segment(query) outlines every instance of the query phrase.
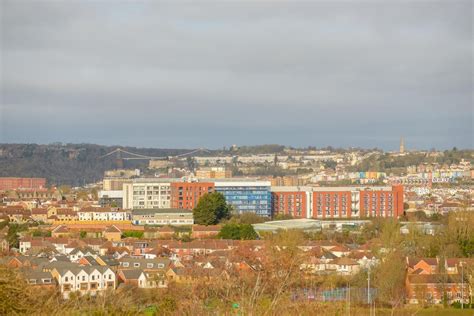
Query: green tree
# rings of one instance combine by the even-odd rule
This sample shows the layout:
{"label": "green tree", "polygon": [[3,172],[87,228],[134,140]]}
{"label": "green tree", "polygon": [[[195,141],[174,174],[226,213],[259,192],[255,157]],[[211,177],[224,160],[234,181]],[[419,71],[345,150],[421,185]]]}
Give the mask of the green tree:
{"label": "green tree", "polygon": [[258,235],[251,224],[241,224],[240,227],[240,236],[242,240],[253,240],[258,238]]}
{"label": "green tree", "polygon": [[217,192],[213,192],[211,193],[207,193],[202,196],[199,201],[193,212],[195,224],[206,225],[212,225],[216,224],[222,220],[229,218],[230,214],[230,206],[226,203],[225,198],[221,193]]}
{"label": "green tree", "polygon": [[240,224],[230,223],[225,225],[221,228],[221,229],[218,235],[219,238],[223,239],[227,239],[240,240],[241,238]]}
{"label": "green tree", "polygon": [[9,229],[7,235],[7,239],[11,248],[12,247],[18,248],[19,246],[19,233],[28,229],[28,226],[25,224],[22,225],[18,224],[9,224]]}
{"label": "green tree", "polygon": [[229,223],[224,225],[219,233],[218,237],[223,239],[244,240],[253,240],[258,238],[258,236],[251,224],[245,224]]}
{"label": "green tree", "polygon": [[28,286],[23,278],[16,271],[6,267],[7,266],[0,266],[0,315],[11,315],[28,314],[28,310],[31,303],[28,299],[26,293],[28,290]]}
{"label": "green tree", "polygon": [[142,232],[144,231],[124,231],[121,237],[124,238],[143,238],[144,233]]}

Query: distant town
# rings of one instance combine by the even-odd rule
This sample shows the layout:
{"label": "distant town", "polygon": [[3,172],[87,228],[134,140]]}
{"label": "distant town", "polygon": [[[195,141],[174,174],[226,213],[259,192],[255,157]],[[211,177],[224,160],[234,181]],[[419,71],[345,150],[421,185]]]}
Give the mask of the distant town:
{"label": "distant town", "polygon": [[[231,146],[220,151],[197,149],[165,156],[152,156],[146,153],[118,148],[96,156],[97,163],[109,162],[114,167],[104,171],[99,182],[76,185],[54,183],[50,177],[25,177],[25,172],[0,178],[0,262],[4,273],[16,273],[26,288],[52,293],[66,301],[82,296],[102,296],[106,293],[158,290],[176,304],[180,297],[170,296],[170,289],[203,285],[222,290],[220,282],[243,283],[251,287],[263,281],[282,288],[277,294],[264,292],[257,295],[287,302],[333,302],[336,309],[344,311],[352,301],[354,308],[375,308],[374,304],[395,310],[407,306],[455,306],[463,309],[473,306],[474,276],[474,151],[453,149],[445,151],[408,151],[402,138],[399,150],[391,152],[355,149],[313,148],[298,149],[275,145],[248,147]],[[251,302],[240,301],[215,307],[219,311],[259,309]],[[68,146],[68,160],[78,160],[81,150],[76,154]],[[143,308],[166,312],[167,306],[143,306]],[[12,154],[5,147],[0,153],[0,161]]]}

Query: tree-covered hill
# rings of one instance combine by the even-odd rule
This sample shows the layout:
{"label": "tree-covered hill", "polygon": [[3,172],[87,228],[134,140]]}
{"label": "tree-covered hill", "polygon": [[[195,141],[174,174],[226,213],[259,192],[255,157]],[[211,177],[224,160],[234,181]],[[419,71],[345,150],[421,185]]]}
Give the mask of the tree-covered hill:
{"label": "tree-covered hill", "polygon": [[[48,185],[54,184],[59,185],[67,184],[70,185],[81,185],[99,180],[103,177],[104,171],[116,168],[115,154],[105,158],[100,157],[114,150],[118,146],[106,146],[90,144],[51,144],[47,145],[27,144],[0,144],[0,177],[43,177],[47,179]],[[185,149],[161,149],[126,147],[120,147],[123,149],[135,153],[157,157],[181,154],[190,151]],[[148,164],[148,160],[127,160],[123,162],[125,168],[145,168]]]}

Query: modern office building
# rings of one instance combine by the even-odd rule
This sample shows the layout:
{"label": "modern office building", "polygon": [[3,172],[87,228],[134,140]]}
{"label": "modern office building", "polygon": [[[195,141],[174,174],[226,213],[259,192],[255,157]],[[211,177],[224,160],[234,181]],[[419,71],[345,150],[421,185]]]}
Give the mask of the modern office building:
{"label": "modern office building", "polygon": [[123,202],[122,207],[125,209],[146,209],[169,208],[171,207],[171,183],[176,182],[181,182],[181,179],[139,178],[141,179],[134,179],[123,184]]}
{"label": "modern office building", "polygon": [[235,211],[239,213],[253,212],[254,213],[261,216],[271,216],[271,195],[270,188],[271,186],[270,181],[260,181],[245,179],[246,180],[238,179],[222,179],[222,181],[216,180],[215,183],[215,191],[219,192],[223,194],[227,202],[233,206]]}
{"label": "modern office building", "polygon": [[175,182],[171,184],[171,207],[178,209],[187,209],[192,210],[197,204],[199,200],[204,194],[214,192],[214,182]]}
{"label": "modern office building", "polygon": [[272,204],[273,216],[280,214],[285,214],[297,218],[313,218],[322,219],[345,218],[386,217],[397,217],[403,214],[403,186],[393,186],[391,187],[272,187]]}

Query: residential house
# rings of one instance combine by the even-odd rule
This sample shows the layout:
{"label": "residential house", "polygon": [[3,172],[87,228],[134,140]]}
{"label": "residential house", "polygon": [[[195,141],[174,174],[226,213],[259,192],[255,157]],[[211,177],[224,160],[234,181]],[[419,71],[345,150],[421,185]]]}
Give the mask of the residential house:
{"label": "residential house", "polygon": [[444,299],[449,304],[464,301],[466,304],[469,300],[469,283],[465,280],[463,283],[460,275],[448,274],[408,274],[406,281],[407,296],[409,304],[419,304],[423,305],[430,304],[442,304]]}
{"label": "residential house", "polygon": [[131,217],[129,211],[108,207],[89,207],[81,209],[78,214],[79,221],[130,221]]}
{"label": "residential house", "polygon": [[102,234],[105,239],[109,241],[120,241],[121,239],[122,232],[117,226],[113,225],[109,226],[107,226],[104,230]]}
{"label": "residential house", "polygon": [[64,298],[68,298],[71,292],[78,292],[82,294],[96,295],[107,289],[115,289],[116,285],[116,277],[114,272],[107,266],[85,266],[81,267],[64,268],[54,268],[51,273],[56,280],[59,286],[59,288]]}
{"label": "residential house", "polygon": [[57,225],[51,232],[51,236],[55,238],[69,237],[73,234],[72,233],[68,227],[64,225]]}
{"label": "residential house", "polygon": [[135,287],[145,288],[147,283],[147,279],[145,273],[140,269],[132,269],[128,270],[120,270],[117,275],[119,280],[120,281],[125,284],[128,285],[137,286]]}
{"label": "residential house", "polygon": [[27,269],[23,271],[23,275],[27,281],[27,282],[30,286],[34,286],[36,289],[36,287],[40,289],[53,289],[57,286],[52,275],[50,272],[46,272],[35,270],[29,269]]}
{"label": "residential house", "polygon": [[47,223],[46,222],[48,221],[48,210],[45,208],[32,208],[31,211],[31,217],[34,221]]}
{"label": "residential house", "polygon": [[439,270],[439,259],[437,258],[408,258],[407,256],[406,262],[407,260],[408,273],[413,274],[433,274],[438,272]]}

